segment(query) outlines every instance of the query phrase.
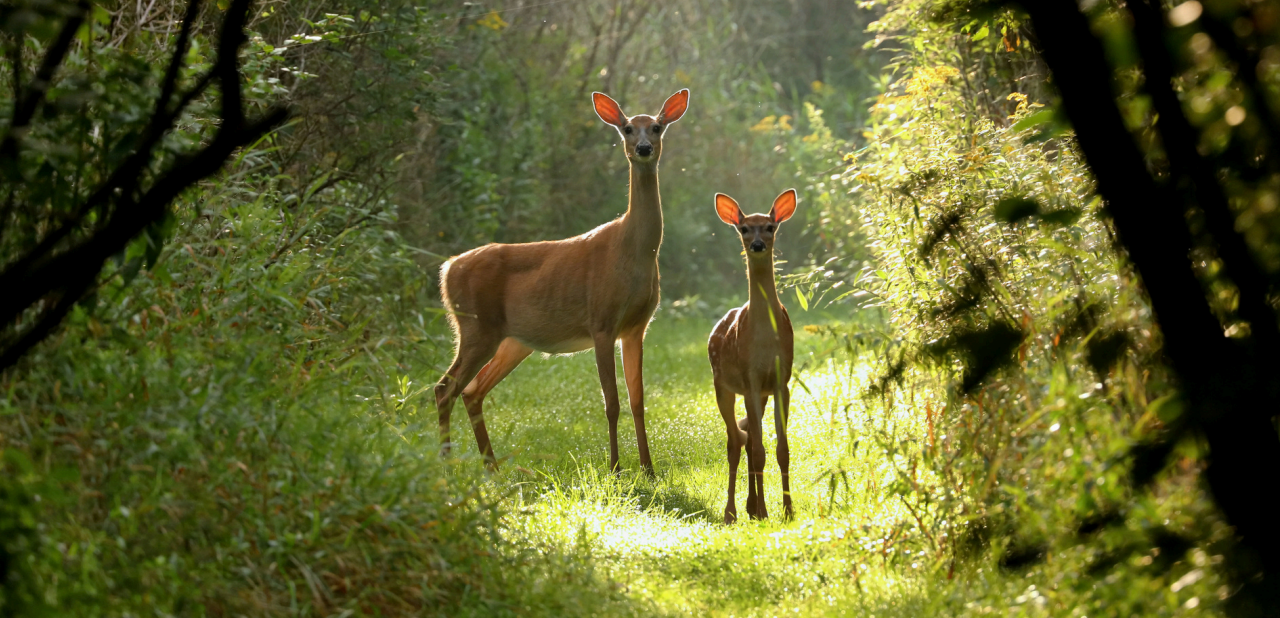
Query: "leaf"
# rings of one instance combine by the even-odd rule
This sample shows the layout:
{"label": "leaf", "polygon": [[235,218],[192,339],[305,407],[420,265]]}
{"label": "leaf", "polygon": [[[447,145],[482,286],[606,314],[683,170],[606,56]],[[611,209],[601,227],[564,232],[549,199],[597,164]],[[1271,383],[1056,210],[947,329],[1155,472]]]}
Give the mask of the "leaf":
{"label": "leaf", "polygon": [[795,292],[798,300],[801,306],[804,311],[808,311],[809,306],[808,304],[808,300],[805,296],[801,291],[799,287],[795,287]]}
{"label": "leaf", "polygon": [[989,34],[989,27],[985,25],[976,32],[971,39],[973,42],[984,40]]}
{"label": "leaf", "polygon": [[1042,125],[1053,121],[1056,113],[1056,108],[1045,108],[1023,117],[1010,127],[1010,131],[1014,133],[1018,133],[1034,127]]}
{"label": "leaf", "polygon": [[1083,213],[1082,209],[1076,208],[1063,208],[1050,212],[1041,213],[1039,217],[1042,223],[1052,225],[1069,225],[1073,224],[1079,220]]}
{"label": "leaf", "polygon": [[994,217],[999,221],[1012,224],[1040,213],[1040,205],[1035,200],[1023,197],[1013,197],[1003,199],[994,206]]}
{"label": "leaf", "polygon": [[1170,457],[1176,442],[1170,438],[1159,441],[1135,444],[1130,450],[1128,455],[1134,460],[1130,473],[1130,480],[1137,487],[1145,487],[1168,465]]}
{"label": "leaf", "polygon": [[928,347],[928,352],[938,358],[943,358],[952,352],[956,353],[963,359],[965,367],[962,377],[961,392],[967,394],[978,388],[989,375],[1002,367],[1012,363],[1015,358],[1015,353],[1023,339],[1024,333],[1013,325],[1003,322],[996,322],[987,327],[960,331],[943,340]]}

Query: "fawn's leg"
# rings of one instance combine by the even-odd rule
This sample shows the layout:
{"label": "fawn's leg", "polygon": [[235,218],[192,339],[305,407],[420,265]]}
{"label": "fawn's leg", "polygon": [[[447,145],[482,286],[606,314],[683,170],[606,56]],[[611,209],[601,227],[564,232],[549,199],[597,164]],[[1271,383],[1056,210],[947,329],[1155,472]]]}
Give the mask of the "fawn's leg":
{"label": "fawn's leg", "polygon": [[745,431],[741,430],[735,420],[734,408],[735,396],[733,392],[716,382],[715,389],[717,404],[726,425],[727,435],[727,457],[729,465],[729,474],[726,506],[724,510],[724,524],[730,524],[735,522],[737,517],[736,504],[736,487],[737,473],[743,447],[747,441],[747,435]]}
{"label": "fawn's leg", "polygon": [[786,430],[789,414],[789,389],[787,385],[781,384],[775,394],[774,403],[775,426],[777,437],[776,455],[781,473],[783,496],[783,501],[786,519],[790,520],[794,518],[794,514],[791,495],[789,487],[789,445]]}
{"label": "fawn's leg", "polygon": [[615,335],[601,333],[594,335],[594,345],[597,368],[604,398],[606,416],[609,424],[610,442],[610,470],[616,473],[619,469],[619,455],[617,426],[620,407],[618,396],[614,355]]}
{"label": "fawn's leg", "polygon": [[757,393],[744,395],[744,404],[747,408],[747,418],[749,425],[749,483],[754,486],[755,502],[755,512],[752,516],[759,519],[768,518],[764,493],[763,480],[763,471],[765,460],[765,450],[763,446],[762,416],[764,398],[758,394],[758,389],[752,388],[748,389]]}
{"label": "fawn's leg", "polygon": [[[750,446],[751,443],[750,438],[751,426],[749,418],[744,417],[738,420],[737,424],[742,436],[746,436],[742,443],[746,451],[748,460],[748,493],[746,501],[746,512],[750,518],[755,519],[757,507],[756,485],[753,480],[751,472],[754,468],[755,455]],[[746,406],[744,396],[744,407]]]}
{"label": "fawn's leg", "polygon": [[497,469],[496,460],[483,419],[483,401],[487,394],[531,353],[531,349],[511,337],[503,340],[493,358],[486,364],[466,387],[461,394],[475,434],[478,447],[485,459],[486,465],[492,469]]}
{"label": "fawn's leg", "polygon": [[456,399],[488,360],[493,357],[499,342],[483,333],[474,327],[467,327],[468,322],[461,322],[458,334],[458,352],[452,364],[435,388],[442,456],[448,454],[452,446],[450,439],[450,419],[453,406]]}
{"label": "fawn's leg", "polygon": [[654,476],[645,427],[645,421],[643,377],[643,350],[644,328],[622,335],[621,346],[624,376],[629,396],[629,403],[635,427],[641,464],[650,477]]}

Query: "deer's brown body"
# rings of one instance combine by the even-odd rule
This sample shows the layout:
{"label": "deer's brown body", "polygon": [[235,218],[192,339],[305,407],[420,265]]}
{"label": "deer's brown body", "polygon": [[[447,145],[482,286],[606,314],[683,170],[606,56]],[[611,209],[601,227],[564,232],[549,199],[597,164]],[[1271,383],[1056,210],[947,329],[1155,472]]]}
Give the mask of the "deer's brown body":
{"label": "deer's brown body", "polygon": [[630,165],[629,205],[625,215],[584,234],[569,239],[520,244],[490,244],[456,256],[442,267],[441,293],[455,331],[457,346],[455,361],[435,389],[443,450],[449,448],[449,421],[455,397],[462,395],[480,447],[490,465],[496,462],[483,420],[482,406],[485,395],[533,351],[561,354],[594,348],[610,431],[610,466],[618,467],[617,425],[619,407],[613,351],[616,343],[621,340],[624,370],[643,468],[653,471],[644,424],[642,349],[645,330],[659,302],[658,252],[662,238],[662,218],[657,171],[661,150],[661,132],[668,123],[676,121],[687,109],[687,89],[670,97],[657,118],[642,114],[628,119],[611,99],[600,93],[593,94],[598,115],[621,133]]}
{"label": "deer's brown body", "polygon": [[[796,206],[796,191],[788,190],[777,198],[769,214],[743,215],[735,200],[717,193],[717,212],[723,220],[739,230],[747,256],[749,299],[744,306],[730,310],[715,326],[707,344],[718,406],[726,425],[728,437],[727,451],[730,472],[724,521],[731,524],[737,517],[735,491],[738,465],[743,447],[747,447],[749,489],[746,509],[751,518],[767,518],[763,487],[764,448],[763,443],[763,412],[770,396],[774,398],[774,416],[777,435],[777,456],[782,478],[784,507],[788,519],[794,515],[789,488],[789,448],[785,431],[789,410],[789,388],[793,356],[793,332],[787,311],[778,298],[774,281],[773,242],[777,226],[791,216]],[[747,417],[736,421],[734,409],[736,396],[742,396]]]}

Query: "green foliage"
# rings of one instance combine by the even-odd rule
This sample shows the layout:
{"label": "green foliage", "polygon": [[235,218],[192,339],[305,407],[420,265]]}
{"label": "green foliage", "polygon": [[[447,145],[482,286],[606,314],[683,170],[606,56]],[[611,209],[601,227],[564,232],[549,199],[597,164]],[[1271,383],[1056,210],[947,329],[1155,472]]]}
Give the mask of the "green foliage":
{"label": "green foliage", "polygon": [[666,136],[661,169],[665,224],[661,266],[666,299],[740,291],[740,249],[713,218],[711,197],[717,190],[737,196],[750,212],[767,210],[768,200],[789,186],[801,190],[800,220],[781,247],[792,264],[824,260],[830,244],[851,244],[822,230],[824,204],[830,200],[831,153],[844,145],[827,126],[844,131],[865,117],[866,74],[876,70],[874,56],[860,52],[867,16],[835,2],[809,2],[796,10],[791,3],[770,1],[743,4],[684,2],[655,4],[630,0],[618,3],[550,4],[491,14],[492,7],[473,5],[457,18],[451,41],[457,47],[434,59],[433,72],[448,89],[436,116],[419,121],[417,149],[402,161],[403,234],[414,243],[441,255],[455,254],[487,242],[523,242],[578,235],[619,215],[626,209],[627,166],[613,129],[601,123],[590,108],[589,93],[597,89],[614,97],[628,114],[655,113],[665,98],[683,86],[692,89],[689,113]]}
{"label": "green foliage", "polygon": [[[892,411],[905,404],[926,423],[924,433],[881,431],[875,444],[895,456],[898,494],[913,516],[918,543],[933,542],[933,558],[969,586],[946,593],[972,613],[1170,615],[1196,608],[1216,610],[1226,573],[1215,567],[1229,547],[1227,531],[1195,480],[1203,452],[1189,445],[1133,450],[1177,420],[1176,413],[1160,414],[1174,397],[1168,374],[1157,358],[1160,341],[1146,300],[1128,265],[1112,249],[1112,237],[1090,176],[1055,110],[1043,109],[1047,87],[1027,77],[1040,62],[1021,45],[1022,27],[1014,14],[928,16],[921,2],[887,2],[885,17],[870,28],[902,46],[863,135],[867,142],[842,176],[874,257],[855,280],[862,306],[885,309],[890,337],[868,340],[879,372],[864,405]],[[1178,462],[1173,470],[1160,473],[1166,461]]]}
{"label": "green foliage", "polygon": [[[391,212],[332,212],[351,195],[343,183],[302,201],[279,190],[285,183],[253,152],[220,191],[206,192],[179,210],[183,229],[151,272],[126,286],[119,276],[101,291],[97,311],[79,310],[60,339],[32,356],[21,374],[6,376],[0,444],[11,453],[7,467],[24,461],[15,448],[34,457],[5,487],[6,494],[58,478],[74,500],[5,501],[5,521],[22,533],[11,541],[47,602],[61,613],[97,615],[160,610],[183,615],[310,613],[349,610],[364,614],[508,612],[513,607],[560,607],[550,588],[534,593],[530,583],[544,577],[594,585],[554,557],[508,552],[499,532],[501,490],[481,484],[469,459],[450,466],[435,457],[434,418],[404,414],[403,405],[420,391],[407,376],[434,372],[448,348],[425,307],[431,293],[401,239],[386,230]],[[281,212],[289,206],[310,209],[304,231]],[[232,200],[249,186],[257,191],[251,201]],[[59,550],[24,553],[24,544]],[[72,480],[57,471],[70,467],[81,472]]]}

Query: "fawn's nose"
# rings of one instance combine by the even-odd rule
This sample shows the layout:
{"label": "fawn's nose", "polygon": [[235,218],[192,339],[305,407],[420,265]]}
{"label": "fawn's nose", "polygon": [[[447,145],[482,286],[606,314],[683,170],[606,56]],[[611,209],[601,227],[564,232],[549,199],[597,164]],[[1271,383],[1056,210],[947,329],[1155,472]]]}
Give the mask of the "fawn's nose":
{"label": "fawn's nose", "polygon": [[761,252],[765,250],[766,246],[764,241],[757,239],[751,243],[750,248],[753,252]]}
{"label": "fawn's nose", "polygon": [[648,156],[653,153],[653,148],[651,144],[640,144],[636,147],[636,151],[639,156]]}

